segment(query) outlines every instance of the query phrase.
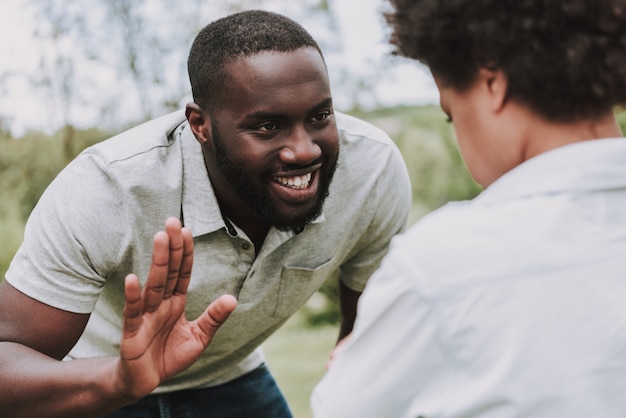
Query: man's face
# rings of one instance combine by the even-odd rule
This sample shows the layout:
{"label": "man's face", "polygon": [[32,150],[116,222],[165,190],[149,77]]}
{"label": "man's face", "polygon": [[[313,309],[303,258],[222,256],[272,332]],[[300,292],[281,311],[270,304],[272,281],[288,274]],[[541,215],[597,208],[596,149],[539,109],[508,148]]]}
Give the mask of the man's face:
{"label": "man's face", "polygon": [[265,222],[283,230],[299,230],[320,215],[337,162],[339,143],[326,69],[319,52],[312,48],[303,48],[292,52],[282,53],[264,53],[236,60],[228,66],[230,76],[221,92],[219,103],[211,114],[212,134],[212,156],[206,159],[210,175],[218,196],[236,195],[240,202]]}

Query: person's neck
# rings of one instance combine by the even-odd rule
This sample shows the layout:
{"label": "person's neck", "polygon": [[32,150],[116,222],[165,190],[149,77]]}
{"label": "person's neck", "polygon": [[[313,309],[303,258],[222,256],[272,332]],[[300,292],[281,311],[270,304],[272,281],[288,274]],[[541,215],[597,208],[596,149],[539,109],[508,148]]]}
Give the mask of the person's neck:
{"label": "person's neck", "polygon": [[257,252],[259,251],[269,231],[270,227],[268,224],[262,221],[256,216],[236,216],[228,215],[227,217],[239,227],[250,239],[254,245]]}
{"label": "person's neck", "polygon": [[605,138],[622,137],[623,135],[615,117],[613,113],[610,112],[606,114],[595,118],[571,122],[556,123],[543,120],[536,123],[528,130],[527,135],[528,140],[524,149],[524,161],[545,152],[567,145],[579,142]]}
{"label": "person's neck", "polygon": [[205,162],[205,166],[223,217],[228,219],[242,230],[251,240],[254,245],[257,253],[261,247],[270,228],[269,224],[260,218],[258,214],[244,202],[230,186],[220,173],[216,170],[210,168],[218,166],[214,160],[209,161],[207,154],[203,148]]}
{"label": "person's neck", "polygon": [[216,195],[223,217],[227,219],[241,229],[250,239],[254,245],[257,252],[259,251],[271,226],[261,219],[254,211],[250,209],[236,197],[233,201],[224,196]]}

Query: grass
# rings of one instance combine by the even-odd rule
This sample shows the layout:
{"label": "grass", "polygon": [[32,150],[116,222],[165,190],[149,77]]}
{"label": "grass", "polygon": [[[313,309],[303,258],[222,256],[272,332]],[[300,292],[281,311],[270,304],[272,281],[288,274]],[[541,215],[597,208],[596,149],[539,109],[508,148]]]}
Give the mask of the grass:
{"label": "grass", "polygon": [[328,325],[312,327],[305,324],[301,311],[289,319],[287,323],[266,341],[263,345],[268,365],[285,396],[295,418],[312,418],[309,401],[312,390],[325,372],[325,364],[338,336],[338,327]]}

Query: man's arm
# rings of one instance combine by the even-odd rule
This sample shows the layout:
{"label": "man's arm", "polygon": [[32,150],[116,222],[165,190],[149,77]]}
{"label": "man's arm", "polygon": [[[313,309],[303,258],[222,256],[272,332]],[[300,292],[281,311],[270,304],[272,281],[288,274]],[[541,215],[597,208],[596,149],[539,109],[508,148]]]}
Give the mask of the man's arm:
{"label": "man's arm", "polygon": [[341,267],[339,275],[339,291],[341,322],[339,341],[343,340],[352,330],[357,312],[357,305],[363,289],[371,275],[376,271],[388,249],[392,238],[406,229],[412,203],[412,191],[408,172],[401,154],[391,139],[380,130],[372,134],[376,141],[388,144],[377,149],[376,154],[370,154],[372,164],[367,167],[368,171],[374,170],[376,174],[376,182],[370,186],[366,208],[369,208],[367,226],[350,256]]}
{"label": "man's arm", "polygon": [[165,231],[155,234],[152,264],[145,286],[141,290],[138,278],[132,274],[126,277],[124,320],[120,356],[68,361],[60,361],[69,351],[83,332],[89,316],[64,311],[48,306],[26,296],[5,282],[0,284],[0,410],[10,417],[79,417],[100,416],[118,409],[148,394],[164,381],[189,367],[207,347],[219,327],[236,307],[236,300],[231,296],[225,295],[214,301],[200,317],[190,322],[186,320],[184,310],[193,259],[193,240],[189,231],[181,227],[180,221],[172,218],[167,220]]}
{"label": "man's arm", "polygon": [[341,281],[339,281],[339,293],[340,305],[341,321],[338,342],[342,340],[349,335],[352,331],[357,313],[357,309],[358,301],[362,293],[351,289]]}

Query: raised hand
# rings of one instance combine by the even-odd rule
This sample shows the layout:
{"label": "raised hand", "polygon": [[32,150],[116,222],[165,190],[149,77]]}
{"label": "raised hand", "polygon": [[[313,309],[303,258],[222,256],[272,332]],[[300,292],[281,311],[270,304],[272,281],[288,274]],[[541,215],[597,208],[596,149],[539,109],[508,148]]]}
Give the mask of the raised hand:
{"label": "raised hand", "polygon": [[124,313],[124,324],[115,384],[121,394],[135,398],[140,398],[148,394],[164,381],[189,367],[195,362],[210,343],[215,333],[236,307],[236,299],[230,295],[224,295],[212,302],[202,315],[192,322],[188,321],[185,316],[186,293],[191,275],[193,259],[193,241],[190,231],[182,226],[178,219],[172,217],[166,221],[165,230],[155,234],[151,268],[143,290],[136,275],[130,274],[126,277],[125,286],[126,303]]}

